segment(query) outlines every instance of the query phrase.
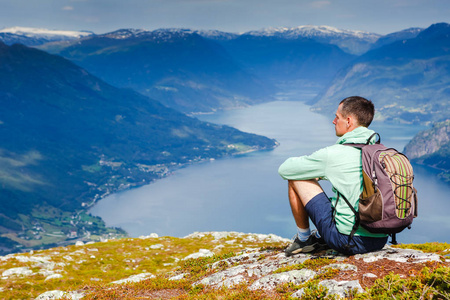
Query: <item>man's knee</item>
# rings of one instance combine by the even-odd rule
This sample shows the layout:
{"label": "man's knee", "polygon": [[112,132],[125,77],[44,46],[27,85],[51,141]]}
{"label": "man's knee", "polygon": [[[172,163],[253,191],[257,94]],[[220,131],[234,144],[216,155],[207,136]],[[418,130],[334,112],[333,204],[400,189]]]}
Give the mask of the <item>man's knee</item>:
{"label": "man's knee", "polygon": [[298,195],[304,205],[305,205],[313,198],[319,194],[323,192],[323,190],[317,180],[289,180],[288,182],[289,188],[294,190],[297,195]]}

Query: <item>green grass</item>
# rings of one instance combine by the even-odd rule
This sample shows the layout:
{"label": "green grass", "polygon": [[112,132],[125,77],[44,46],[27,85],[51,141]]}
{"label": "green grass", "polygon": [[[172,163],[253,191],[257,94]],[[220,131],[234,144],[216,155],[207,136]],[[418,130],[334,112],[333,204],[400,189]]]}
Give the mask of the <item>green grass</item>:
{"label": "green grass", "polygon": [[418,244],[403,244],[392,246],[396,248],[410,249],[414,249],[419,250],[424,252],[435,253],[442,255],[446,255],[450,254],[450,244],[448,243],[428,242],[430,243]]}
{"label": "green grass", "polygon": [[[278,252],[286,246],[284,243],[250,242],[241,236],[230,236],[217,242],[211,234],[200,238],[179,238],[171,237],[149,238],[127,238],[76,246],[61,247],[14,255],[0,259],[0,273],[12,268],[27,267],[34,272],[31,276],[12,276],[2,279],[0,299],[32,299],[49,290],[80,291],[86,295],[83,299],[158,299],[162,294],[170,297],[165,299],[290,299],[290,295],[301,287],[305,290],[304,299],[334,299],[334,296],[326,296],[326,289],[317,285],[319,281],[326,279],[336,279],[340,271],[333,268],[321,268],[337,261],[329,258],[309,259],[302,263],[289,267],[281,268],[276,272],[285,272],[290,270],[306,268],[316,271],[318,275],[301,285],[286,284],[278,285],[273,292],[248,290],[248,285],[244,284],[229,288],[214,289],[206,286],[193,284],[214,271],[210,268],[213,263],[236,255],[246,248],[253,248]],[[436,265],[428,264],[419,274],[405,279],[392,274],[380,279],[362,295],[354,295],[354,299],[385,299],[377,296],[386,297],[393,296],[398,299],[420,299],[413,297],[424,294],[427,299],[448,299],[450,276],[450,268],[445,264],[441,263]],[[156,277],[139,282],[116,285],[111,282],[142,273],[153,273]],[[409,245],[408,248],[422,248],[432,252],[445,253],[449,245],[445,243],[430,243],[421,245]],[[183,260],[189,254],[198,252],[201,248],[215,252],[215,256]],[[62,278],[46,280],[47,274],[42,273],[46,264],[55,274],[61,274]],[[181,280],[168,280],[178,274],[185,274]],[[39,263],[25,260],[32,257],[42,259]],[[270,256],[262,255],[260,259],[270,259]],[[402,295],[413,295],[409,298],[402,298]],[[224,243],[235,239],[234,243]]]}

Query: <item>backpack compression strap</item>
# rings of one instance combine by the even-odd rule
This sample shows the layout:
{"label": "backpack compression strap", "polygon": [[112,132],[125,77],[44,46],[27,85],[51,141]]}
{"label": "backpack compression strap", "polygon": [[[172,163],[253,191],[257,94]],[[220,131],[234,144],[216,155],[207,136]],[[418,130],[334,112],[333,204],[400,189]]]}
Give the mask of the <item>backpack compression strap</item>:
{"label": "backpack compression strap", "polygon": [[[340,197],[342,197],[346,203],[355,215],[355,222],[352,228],[352,230],[349,236],[347,245],[344,245],[345,248],[351,248],[355,246],[355,244],[351,245],[351,241],[353,240],[353,237],[357,230],[360,224],[360,218],[359,214],[350,203],[346,198],[346,197],[339,192],[337,190],[336,208]],[[334,220],[336,211],[336,209],[335,209],[333,217],[333,221]]]}

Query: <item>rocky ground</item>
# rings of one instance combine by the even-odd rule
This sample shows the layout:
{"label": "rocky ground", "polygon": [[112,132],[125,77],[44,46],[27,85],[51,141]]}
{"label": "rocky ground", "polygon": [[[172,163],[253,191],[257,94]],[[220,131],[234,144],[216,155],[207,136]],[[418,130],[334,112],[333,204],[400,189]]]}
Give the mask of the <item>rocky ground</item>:
{"label": "rocky ground", "polygon": [[384,295],[388,295],[387,299],[395,298],[397,293],[412,299],[429,298],[450,299],[450,245],[433,243],[420,245],[408,245],[410,249],[387,247],[380,251],[361,255],[345,256],[328,249],[314,254],[300,254],[287,258],[282,250],[290,241],[274,235],[248,234],[233,232],[193,233],[185,238],[159,237],[154,234],[136,239],[124,239],[92,244],[79,243],[75,246],[56,248],[32,253],[8,255],[0,258],[1,285],[0,294],[1,299],[214,299],[247,299],[339,298],[382,299]]}

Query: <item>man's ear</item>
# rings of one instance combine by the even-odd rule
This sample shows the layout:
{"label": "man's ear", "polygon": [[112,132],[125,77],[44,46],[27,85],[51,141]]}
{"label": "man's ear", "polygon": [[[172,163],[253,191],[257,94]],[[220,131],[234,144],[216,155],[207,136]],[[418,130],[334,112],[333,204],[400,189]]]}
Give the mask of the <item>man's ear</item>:
{"label": "man's ear", "polygon": [[350,113],[346,119],[347,123],[347,128],[351,128],[353,129],[359,127],[359,123],[355,116],[351,114]]}
{"label": "man's ear", "polygon": [[349,128],[351,127],[353,123],[353,119],[352,115],[349,114],[346,119],[346,123],[347,123],[346,127]]}

